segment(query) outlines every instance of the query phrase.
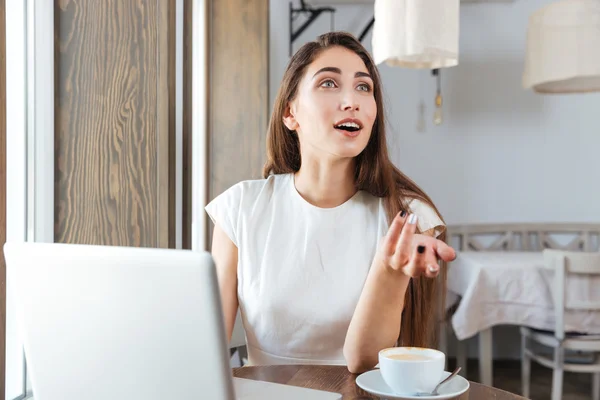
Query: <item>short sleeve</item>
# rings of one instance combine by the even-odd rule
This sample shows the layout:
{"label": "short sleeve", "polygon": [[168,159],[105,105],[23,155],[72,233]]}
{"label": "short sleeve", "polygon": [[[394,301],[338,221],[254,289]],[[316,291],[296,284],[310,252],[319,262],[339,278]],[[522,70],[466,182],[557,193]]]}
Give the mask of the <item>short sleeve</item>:
{"label": "short sleeve", "polygon": [[236,246],[238,246],[238,226],[240,211],[240,205],[242,197],[242,187],[240,184],[236,184],[225,191],[212,200],[205,208],[207,213],[215,225],[217,225],[223,230]]}
{"label": "short sleeve", "polygon": [[413,199],[409,205],[410,211],[418,216],[417,222],[419,231],[422,233],[430,233],[436,238],[444,232],[446,228],[444,223],[432,207],[421,200],[417,199]]}

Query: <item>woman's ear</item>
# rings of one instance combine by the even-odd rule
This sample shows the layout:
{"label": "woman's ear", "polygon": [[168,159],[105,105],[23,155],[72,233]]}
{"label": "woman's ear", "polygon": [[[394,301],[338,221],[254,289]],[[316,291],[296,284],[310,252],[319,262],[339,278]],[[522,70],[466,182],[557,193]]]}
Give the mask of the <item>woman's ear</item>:
{"label": "woman's ear", "polygon": [[284,113],[283,117],[283,121],[286,127],[291,131],[296,131],[299,125],[291,109],[290,105],[288,105]]}

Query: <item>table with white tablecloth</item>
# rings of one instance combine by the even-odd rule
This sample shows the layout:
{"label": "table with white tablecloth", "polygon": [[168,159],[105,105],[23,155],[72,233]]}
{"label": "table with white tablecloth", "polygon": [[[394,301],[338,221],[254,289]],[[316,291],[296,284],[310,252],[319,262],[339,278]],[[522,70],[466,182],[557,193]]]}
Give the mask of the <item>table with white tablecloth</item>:
{"label": "table with white tablecloth", "polygon": [[[551,288],[553,272],[545,268],[542,252],[511,251],[489,252],[464,251],[457,254],[456,260],[449,264],[447,289],[460,300],[450,322],[459,341],[480,334],[480,357],[482,382],[487,385],[492,384],[491,353],[492,338],[491,327],[499,325],[516,325],[548,330],[555,330],[555,318]],[[566,306],[571,302],[600,300],[600,291],[593,291],[593,287],[599,288],[600,280],[580,276],[569,278],[566,288]],[[597,312],[579,311],[565,313],[565,330],[575,332],[600,333],[600,316]]]}

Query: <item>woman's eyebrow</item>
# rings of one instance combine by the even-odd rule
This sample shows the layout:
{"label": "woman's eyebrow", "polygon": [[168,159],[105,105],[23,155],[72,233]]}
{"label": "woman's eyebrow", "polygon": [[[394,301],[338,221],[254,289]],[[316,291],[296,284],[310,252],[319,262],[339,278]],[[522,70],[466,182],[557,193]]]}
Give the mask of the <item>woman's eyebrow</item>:
{"label": "woman's eyebrow", "polygon": [[355,78],[364,77],[366,77],[372,80],[373,80],[370,74],[365,72],[356,72],[355,74]]}
{"label": "woman's eyebrow", "polygon": [[[326,72],[330,72],[338,74],[341,74],[341,69],[340,69],[336,67],[324,67],[317,71],[313,76],[313,78],[322,73]],[[355,75],[356,78],[361,77],[366,77],[370,79],[372,79],[372,78],[369,73],[363,72],[356,72]]]}
{"label": "woman's eyebrow", "polygon": [[341,69],[340,69],[336,67],[324,67],[317,71],[313,76],[313,78],[322,73],[326,72],[330,72],[338,74],[341,74]]}

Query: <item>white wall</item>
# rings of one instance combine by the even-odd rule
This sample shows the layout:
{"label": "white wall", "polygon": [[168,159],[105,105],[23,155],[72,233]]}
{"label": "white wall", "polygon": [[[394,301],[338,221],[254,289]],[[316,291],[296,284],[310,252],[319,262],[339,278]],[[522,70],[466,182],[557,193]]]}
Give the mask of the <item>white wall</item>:
{"label": "white wall", "polygon": [[[403,69],[380,66],[389,114],[391,153],[401,169],[412,177],[431,195],[449,223],[529,221],[600,221],[600,169],[596,157],[600,148],[600,94],[553,96],[541,96],[522,89],[521,83],[527,19],[530,12],[551,1],[545,0],[516,0],[514,4],[470,4],[461,6],[460,58],[459,66],[441,71],[444,100],[444,124],[438,128],[431,123],[435,82],[429,71]],[[288,60],[288,1],[271,0],[271,51],[270,68],[271,100],[275,95]],[[372,5],[338,6],[335,30],[347,30],[358,35],[372,16]],[[295,48],[329,29],[329,16],[323,15],[296,41]],[[428,118],[426,132],[422,134],[416,132],[418,105],[423,98]],[[363,43],[371,49],[369,35]]]}
{"label": "white wall", "polygon": [[[444,101],[444,124],[438,127],[432,123],[435,82],[429,71],[380,67],[386,99],[391,153],[396,164],[431,195],[449,224],[479,222],[600,222],[600,167],[597,162],[600,151],[600,94],[543,96],[522,89],[521,84],[528,16],[550,0],[515,0],[514,4],[470,4],[461,6],[459,66],[442,71],[442,90]],[[271,102],[274,98],[288,60],[289,31],[289,2],[280,0],[271,0],[270,23],[270,68]],[[372,5],[337,6],[335,30],[347,30],[358,36],[372,16]],[[294,49],[330,29],[330,18],[323,14],[295,43]],[[495,336],[506,338],[495,342],[496,354],[514,354],[510,342],[519,342],[514,329],[495,330]],[[427,126],[425,133],[417,133],[418,106],[422,99],[426,105]],[[370,34],[363,42],[370,51]]]}

